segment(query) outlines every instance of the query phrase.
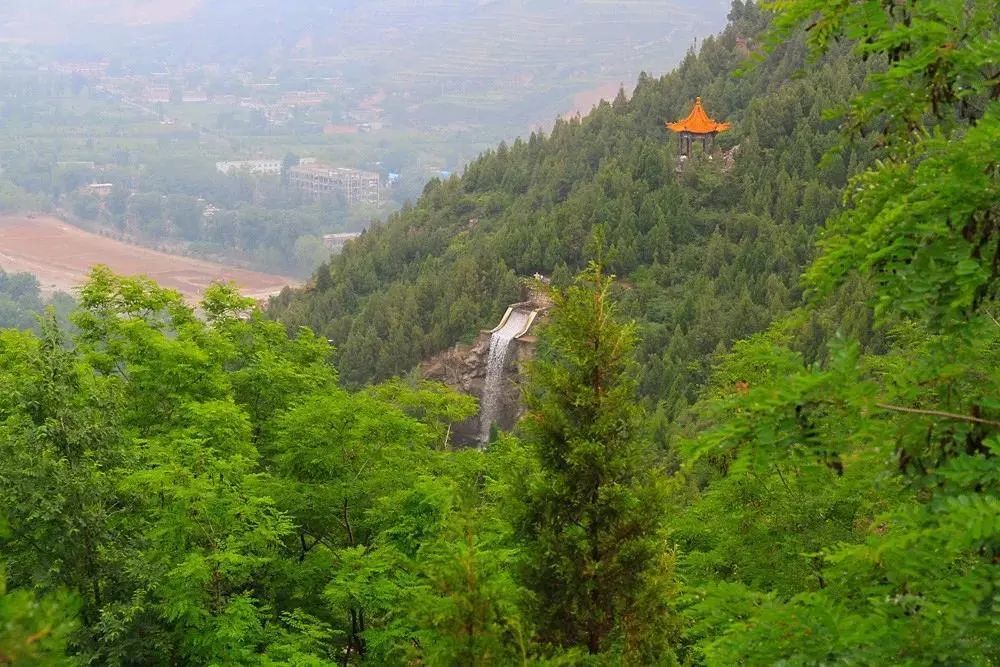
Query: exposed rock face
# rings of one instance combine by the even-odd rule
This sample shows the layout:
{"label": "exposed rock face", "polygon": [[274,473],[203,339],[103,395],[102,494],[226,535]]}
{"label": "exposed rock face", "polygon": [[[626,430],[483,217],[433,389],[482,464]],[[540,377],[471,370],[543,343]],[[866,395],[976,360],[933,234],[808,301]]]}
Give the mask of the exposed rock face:
{"label": "exposed rock face", "polygon": [[[459,391],[476,397],[482,401],[485,385],[490,347],[491,332],[483,329],[471,345],[458,345],[429,359],[420,366],[420,373],[425,378],[439,381]],[[534,356],[536,339],[532,334],[551,306],[551,301],[542,293],[532,295],[531,300],[517,304],[511,304],[511,308],[538,311],[538,315],[528,333],[512,340],[506,364],[506,370],[495,421],[504,430],[511,430],[521,415],[523,408],[520,385],[522,364]],[[452,428],[452,439],[459,444],[475,444],[479,442],[480,432],[480,414]]]}
{"label": "exposed rock face", "polygon": [[481,332],[472,345],[458,345],[433,357],[421,365],[420,372],[423,377],[439,381],[455,389],[479,397],[482,393],[486,370],[486,361],[489,348],[490,336],[488,332]]}
{"label": "exposed rock face", "polygon": [[736,144],[730,149],[722,154],[722,163],[723,165],[722,170],[725,172],[729,172],[734,168],[740,145]]}

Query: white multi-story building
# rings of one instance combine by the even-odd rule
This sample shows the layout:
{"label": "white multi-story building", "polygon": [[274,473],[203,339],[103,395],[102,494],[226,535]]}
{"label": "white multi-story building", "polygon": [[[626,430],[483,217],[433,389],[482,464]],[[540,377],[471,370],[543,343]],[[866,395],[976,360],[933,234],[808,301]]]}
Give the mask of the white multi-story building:
{"label": "white multi-story building", "polygon": [[279,159],[262,159],[260,160],[249,160],[227,161],[217,162],[216,167],[219,172],[226,174],[244,172],[256,175],[281,175],[284,163]]}
{"label": "white multi-story building", "polygon": [[332,194],[341,194],[349,204],[363,203],[377,205],[381,203],[381,192],[380,177],[378,173],[314,163],[299,165],[288,169],[288,179],[289,185],[310,196],[316,198]]}
{"label": "white multi-story building", "polygon": [[351,232],[349,233],[333,233],[323,235],[323,242],[325,247],[331,250],[338,251],[342,250],[346,243],[360,236],[360,232]]}

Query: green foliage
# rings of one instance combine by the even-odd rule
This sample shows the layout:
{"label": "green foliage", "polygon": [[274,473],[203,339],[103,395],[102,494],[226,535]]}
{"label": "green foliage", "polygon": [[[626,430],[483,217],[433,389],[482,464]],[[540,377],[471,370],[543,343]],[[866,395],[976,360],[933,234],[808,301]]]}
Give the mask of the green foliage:
{"label": "green foliage", "polygon": [[[739,345],[720,367],[712,390],[690,416],[683,490],[677,536],[688,551],[683,566],[691,581],[689,647],[692,656],[707,663],[992,664],[999,651],[995,597],[1000,583],[997,439],[1000,428],[1000,330],[994,317],[998,274],[996,232],[998,110],[991,67],[998,43],[995,3],[941,0],[923,3],[827,3],[798,0],[779,3],[775,45],[806,20],[812,46],[820,53],[841,37],[853,41],[861,54],[883,57],[889,64],[850,105],[848,128],[881,129],[887,156],[851,182],[847,209],[834,218],[821,241],[822,254],[806,275],[816,294],[805,312],[775,326],[767,336]],[[884,336],[884,354],[865,354],[854,341],[836,342],[818,364],[808,364],[793,350],[801,322],[838,309],[839,293],[860,274]],[[735,553],[733,541],[750,542],[747,553]],[[719,509],[743,507],[719,520]]]}
{"label": "green foliage", "polygon": [[670,551],[661,531],[664,497],[650,444],[637,437],[641,413],[635,398],[634,326],[619,324],[610,295],[611,281],[595,264],[563,294],[555,294],[555,313],[543,332],[539,358],[530,365],[524,433],[539,460],[539,474],[528,483],[520,525],[526,544],[527,582],[534,592],[541,639],[563,647],[584,646],[590,654],[611,654],[632,665],[666,662],[669,652],[664,648],[670,639],[670,621],[666,609],[673,587]]}
{"label": "green foliage", "polygon": [[858,268],[872,274],[879,289],[875,312],[883,316],[889,313],[922,318],[936,326],[963,320],[985,302],[996,300],[996,280],[999,273],[995,208],[1000,192],[996,155],[1000,152],[1000,113],[994,103],[974,126],[952,138],[938,131],[910,146],[920,159],[888,162],[856,179],[855,206],[833,221],[826,233],[823,256],[808,271],[811,284],[826,290],[842,281],[847,273]]}
{"label": "green foliage", "polygon": [[[889,65],[885,71],[873,75],[866,91],[850,101],[848,127],[854,130],[870,129],[872,124],[884,127],[887,133],[908,133],[925,129],[929,122],[947,133],[981,117],[991,99],[996,99],[995,82],[989,72],[997,65],[996,6],[994,0],[930,0],[906,3],[887,3],[876,0],[865,0],[849,3],[827,3],[820,0],[776,0],[765,4],[777,14],[768,38],[771,48],[776,48],[804,25],[808,25],[808,42],[815,54],[822,54],[842,39],[849,41],[861,58],[885,58]],[[906,153],[910,150],[905,141],[893,145],[894,150]]]}
{"label": "green foliage", "polygon": [[38,320],[45,310],[47,305],[53,307],[61,322],[66,322],[68,312],[73,306],[73,300],[71,296],[62,292],[55,293],[47,301],[43,299],[39,282],[34,276],[28,273],[8,273],[0,269],[0,328],[34,329],[38,327]]}
{"label": "green foliage", "polygon": [[[511,452],[502,449],[485,455],[476,451],[459,452],[440,461],[447,464],[390,497],[378,509],[384,528],[374,552],[398,574],[388,577],[395,584],[391,594],[384,597],[393,603],[383,612],[387,621],[385,629],[369,635],[374,662],[417,661],[445,665],[494,665],[525,664],[534,650],[530,622],[525,607],[527,593],[515,578],[511,563],[518,556],[518,545],[505,512],[506,497],[501,477],[518,474],[519,469],[511,468]],[[516,451],[520,446],[513,440],[510,444]]]}
{"label": "green foliage", "polygon": [[425,381],[409,383],[399,379],[394,379],[371,388],[370,392],[379,399],[395,406],[409,416],[417,419],[434,429],[439,442],[443,445],[448,445],[451,426],[475,415],[478,409],[476,401],[473,397],[456,393],[439,384]]}
{"label": "green foliage", "polygon": [[[642,76],[635,95],[475,161],[463,177],[429,183],[421,200],[322,268],[313,290],[279,300],[283,324],[266,318],[231,286],[213,285],[197,311],[174,292],[97,267],[82,290],[70,332],[50,312],[32,331],[0,330],[0,663],[351,665],[856,664],[994,664],[1000,652],[1000,328],[998,322],[996,19],[988,2],[950,0],[904,3],[781,0],[768,56],[740,80],[727,77],[765,20],[752,3],[734,2],[729,29],[661,81]],[[475,402],[432,383],[400,378],[355,391],[350,386],[395,374],[487,321],[522,289],[515,275],[553,269],[555,304],[527,373],[525,416],[517,436],[499,433],[486,451],[453,449],[449,426],[472,415]],[[657,126],[699,92],[738,123],[739,158],[730,172],[696,156],[679,172]],[[846,129],[877,130],[880,161],[868,145],[841,144],[820,112],[836,101],[848,108]],[[586,247],[628,278],[615,284],[595,264],[574,280]],[[796,274],[810,261],[812,233],[834,211],[802,286]],[[7,291],[33,297],[31,281],[7,277]],[[173,218],[191,212],[185,201],[173,200]]]}
{"label": "green foliage", "polygon": [[[39,333],[0,332],[0,497],[10,523],[0,540],[13,594],[0,598],[12,654],[113,664],[379,664],[504,665],[577,656],[569,633],[561,639],[512,562],[530,562],[541,541],[523,542],[511,519],[560,500],[546,491],[557,478],[544,474],[552,459],[504,435],[489,452],[453,450],[448,440],[449,426],[470,416],[475,402],[431,383],[398,380],[354,394],[338,386],[327,343],[305,330],[294,340],[229,286],[212,286],[200,307],[204,320],[176,294],[145,279],[123,278],[97,267],[81,291],[74,336],[66,336],[50,317]],[[564,572],[581,594],[591,578],[615,610],[616,622],[601,631],[599,653],[635,662],[664,654],[665,638],[653,631],[671,587],[671,556],[659,531],[662,495],[647,465],[651,451],[634,437],[638,408],[631,400],[631,329],[613,323],[607,283],[601,282],[602,313],[593,332],[610,346],[595,362],[608,373],[594,405],[571,417],[594,421],[589,430],[571,432],[570,445],[592,453],[578,473],[608,473],[607,498],[586,509],[585,487],[570,494],[593,521],[606,573]],[[587,292],[575,286],[560,311],[570,327],[586,315]],[[574,350],[568,338],[555,337],[546,377],[556,380],[559,359]],[[602,437],[613,449],[606,468],[592,456]],[[594,629],[599,606],[576,618],[582,633]],[[583,358],[571,381],[580,380],[593,359]]]}
{"label": "green foliage", "polygon": [[3,580],[3,573],[0,569],[0,665],[53,665],[72,664],[66,654],[67,638],[75,631],[74,607],[72,599],[65,595],[52,594],[39,598],[26,591],[8,591]]}
{"label": "green foliage", "polygon": [[[449,509],[416,540],[428,546],[427,557],[391,549],[383,536],[396,528],[380,519],[420,479],[426,489],[448,488],[450,474],[473,474],[448,463],[447,429],[451,421],[468,416],[472,402],[428,383],[412,388],[399,383],[353,395],[338,387],[326,342],[305,331],[293,339],[229,286],[212,286],[201,305],[204,321],[179,296],[144,279],[123,278],[97,267],[81,291],[80,306],[73,319],[79,331],[69,339],[49,317],[39,333],[0,332],[0,499],[10,527],[0,538],[12,592],[0,607],[10,618],[10,651],[22,655],[56,656],[65,645],[76,657],[104,664],[332,664],[334,656],[347,656],[352,663],[367,651],[367,643],[396,627],[396,613],[381,581],[343,597],[340,586],[359,566],[370,571],[383,551],[412,571],[410,584],[463,563],[466,555],[449,551],[457,514]],[[477,600],[489,599],[506,577],[499,567],[505,552],[488,539],[471,557],[487,572]],[[402,624],[393,651],[411,645],[425,624]],[[51,640],[24,638],[22,630],[51,617]],[[71,591],[81,603],[76,630],[63,597],[61,591]],[[405,618],[417,618],[427,599],[401,608]],[[448,613],[441,610],[428,625],[447,624]],[[408,588],[404,599],[417,600]]]}

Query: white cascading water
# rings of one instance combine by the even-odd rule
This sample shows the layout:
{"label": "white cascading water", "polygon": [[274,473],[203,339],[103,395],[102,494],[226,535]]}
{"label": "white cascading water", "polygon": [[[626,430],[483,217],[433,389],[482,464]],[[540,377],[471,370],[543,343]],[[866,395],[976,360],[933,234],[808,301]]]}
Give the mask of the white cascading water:
{"label": "white cascading water", "polygon": [[486,374],[480,408],[480,442],[486,444],[489,440],[491,425],[498,419],[504,387],[504,377],[511,341],[516,337],[523,334],[529,322],[530,313],[514,309],[502,326],[491,335]]}

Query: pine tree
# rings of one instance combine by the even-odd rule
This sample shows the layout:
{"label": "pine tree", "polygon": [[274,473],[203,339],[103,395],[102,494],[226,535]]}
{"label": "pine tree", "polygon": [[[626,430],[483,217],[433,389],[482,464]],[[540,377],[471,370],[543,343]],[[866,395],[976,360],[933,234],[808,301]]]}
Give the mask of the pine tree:
{"label": "pine tree", "polygon": [[663,497],[648,444],[639,437],[640,409],[635,397],[634,326],[618,322],[610,292],[613,280],[595,263],[563,293],[556,293],[553,319],[544,331],[538,359],[530,365],[525,429],[542,471],[529,490],[520,526],[527,546],[526,580],[537,600],[536,614],[542,641],[558,645],[585,647],[590,654],[613,654],[623,662],[648,664],[665,657],[671,580],[670,551],[662,538]]}

